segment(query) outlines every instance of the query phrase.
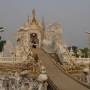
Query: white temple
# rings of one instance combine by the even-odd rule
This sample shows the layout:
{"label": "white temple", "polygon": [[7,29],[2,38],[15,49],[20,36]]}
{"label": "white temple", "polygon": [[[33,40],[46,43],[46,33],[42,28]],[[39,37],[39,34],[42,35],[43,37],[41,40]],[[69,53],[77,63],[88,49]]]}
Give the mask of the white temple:
{"label": "white temple", "polygon": [[41,24],[36,18],[35,9],[33,9],[32,14],[33,15],[31,19],[28,17],[28,19],[24,24],[24,25],[20,27],[17,33],[17,43],[16,52],[16,56],[24,55],[22,54],[24,53],[22,47],[23,49],[23,46],[26,51],[27,47],[36,47],[40,48],[42,47],[46,52],[50,53],[54,53],[57,49],[61,42],[61,35],[62,29],[60,24],[56,23],[55,23],[51,25],[47,28],[47,31],[45,30],[44,29],[43,21]]}
{"label": "white temple", "polygon": [[[59,60],[59,65],[60,63],[62,68],[63,66],[64,71],[70,73],[78,72],[82,70],[82,68],[80,68],[81,63],[82,65],[85,64],[85,61],[90,63],[90,59],[85,60],[87,59],[86,58],[84,59],[80,58],[72,57],[74,53],[71,47],[70,53],[67,48],[67,47],[63,45],[62,40],[62,28],[60,24],[56,22],[48,26],[46,29],[43,23],[45,22],[40,23],[38,19],[36,17],[35,9],[33,9],[32,12],[32,18],[28,17],[27,21],[18,29],[16,39],[16,48],[14,49],[10,42],[7,42],[6,46],[5,44],[5,49],[8,49],[9,52],[7,54],[8,57],[5,57],[1,56],[0,59],[0,69],[1,67],[0,76],[1,74],[0,81],[0,90],[40,90],[47,90],[47,82],[48,78],[47,74],[46,69],[41,63],[39,60],[37,61],[34,56],[32,50],[36,48],[38,49],[39,48],[43,49],[44,51],[50,54],[54,54],[58,56]],[[7,86],[3,86],[3,83],[7,84],[5,85],[12,85],[10,86],[9,87],[9,89],[8,88]],[[11,84],[11,79],[14,79],[14,85]],[[37,77],[33,78],[34,74],[37,74]],[[88,83],[90,83],[90,75],[88,75],[89,80]],[[6,73],[2,73],[4,69]],[[32,75],[28,77],[27,78],[28,75],[26,74]],[[26,75],[25,77],[22,76]],[[77,53],[80,54],[80,52]],[[19,83],[22,82],[21,84]],[[38,58],[37,56],[36,58]],[[10,71],[12,72],[9,72]],[[19,85],[21,86],[18,86]]]}

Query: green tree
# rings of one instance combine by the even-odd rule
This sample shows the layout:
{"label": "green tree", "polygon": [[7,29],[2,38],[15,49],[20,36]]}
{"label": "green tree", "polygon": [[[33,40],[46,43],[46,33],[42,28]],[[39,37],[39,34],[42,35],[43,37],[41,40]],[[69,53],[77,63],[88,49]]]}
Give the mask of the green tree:
{"label": "green tree", "polygon": [[[4,47],[4,45],[6,42],[6,40],[2,40],[2,37],[0,35],[0,52],[2,52]],[[4,27],[0,27],[0,32],[3,32],[4,30],[3,31]]]}
{"label": "green tree", "polygon": [[88,56],[89,49],[88,48],[84,48],[84,53],[86,59]]}
{"label": "green tree", "polygon": [[82,53],[82,57],[88,58],[89,54],[88,56],[89,50],[86,46],[85,48],[81,49],[80,49]]}
{"label": "green tree", "polygon": [[4,47],[4,44],[7,42],[4,40],[0,40],[0,52],[2,52]]}

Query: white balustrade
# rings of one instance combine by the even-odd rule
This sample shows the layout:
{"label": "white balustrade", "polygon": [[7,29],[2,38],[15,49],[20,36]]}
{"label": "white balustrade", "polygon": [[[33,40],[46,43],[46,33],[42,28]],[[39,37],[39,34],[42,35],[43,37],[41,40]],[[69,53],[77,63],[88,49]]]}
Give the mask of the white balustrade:
{"label": "white balustrade", "polygon": [[21,63],[23,61],[18,57],[0,57],[0,63]]}
{"label": "white balustrade", "polygon": [[79,63],[84,64],[90,64],[90,58],[71,58],[74,62],[75,60],[75,63],[81,64]]}

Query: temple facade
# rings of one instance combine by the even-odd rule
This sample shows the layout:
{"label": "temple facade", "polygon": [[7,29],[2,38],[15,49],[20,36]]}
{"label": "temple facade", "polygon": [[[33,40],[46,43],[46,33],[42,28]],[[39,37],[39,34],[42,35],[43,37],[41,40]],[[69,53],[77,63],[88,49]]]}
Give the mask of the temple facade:
{"label": "temple facade", "polygon": [[23,24],[25,25],[22,25],[19,29],[17,33],[17,39],[16,52],[16,56],[20,56],[20,57],[25,54],[25,50],[28,51],[29,47],[32,48],[40,48],[42,47],[46,52],[50,53],[54,53],[58,47],[59,44],[60,46],[61,40],[61,30],[62,32],[61,27],[61,25],[57,23],[51,24],[53,25],[48,26],[48,28],[45,28],[43,20],[42,23],[39,22],[36,17],[35,10],[34,8],[32,11],[32,18],[28,17],[28,20]]}
{"label": "temple facade", "polygon": [[[17,44],[15,49],[13,48],[11,43],[8,41],[5,46],[4,48],[6,53],[8,54],[8,58],[7,55],[3,57],[3,53],[0,57],[0,90],[58,90],[56,89],[61,90],[61,86],[63,90],[73,90],[73,88],[76,90],[90,90],[86,86],[85,88],[86,85],[90,86],[90,58],[84,58],[78,57],[80,58],[73,57],[73,52],[72,47],[69,53],[67,46],[62,44],[62,29],[60,24],[58,23],[54,23],[50,25],[46,28],[44,25],[44,22],[42,23],[39,22],[36,17],[35,13],[35,9],[33,9],[32,12],[32,18],[28,17],[27,21],[21,26],[17,32]],[[70,78],[70,74],[72,78],[73,76],[74,78],[75,79]],[[80,54],[80,51],[78,51],[78,54]],[[76,80],[79,82],[80,82],[80,83],[77,83]],[[52,53],[51,55],[47,53]],[[61,71],[62,69],[63,71],[63,72]],[[63,83],[61,82],[62,80],[63,82]],[[81,82],[82,82],[83,82],[82,85]],[[72,87],[70,86],[71,84],[72,86]],[[9,52],[6,51],[11,51]],[[50,78],[47,77],[49,76]],[[58,59],[57,57],[58,55]]]}
{"label": "temple facade", "polygon": [[32,17],[31,20],[29,16],[28,19],[24,24],[24,25],[20,27],[17,33],[17,40],[16,55],[18,56],[23,55],[25,50],[27,51],[29,47],[32,48],[33,47],[34,48],[38,48],[36,47],[40,48],[42,46],[43,34],[44,32],[42,28],[42,25],[37,21],[35,13],[35,10],[33,9],[32,13]]}

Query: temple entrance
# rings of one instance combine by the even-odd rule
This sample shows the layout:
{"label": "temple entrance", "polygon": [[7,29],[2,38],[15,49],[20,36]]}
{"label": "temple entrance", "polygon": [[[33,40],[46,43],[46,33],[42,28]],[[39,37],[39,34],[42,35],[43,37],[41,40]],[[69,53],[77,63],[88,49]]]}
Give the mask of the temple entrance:
{"label": "temple entrance", "polygon": [[30,34],[31,45],[33,47],[31,48],[35,48],[39,46],[39,41],[38,37],[36,33],[34,33]]}

